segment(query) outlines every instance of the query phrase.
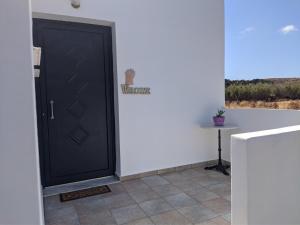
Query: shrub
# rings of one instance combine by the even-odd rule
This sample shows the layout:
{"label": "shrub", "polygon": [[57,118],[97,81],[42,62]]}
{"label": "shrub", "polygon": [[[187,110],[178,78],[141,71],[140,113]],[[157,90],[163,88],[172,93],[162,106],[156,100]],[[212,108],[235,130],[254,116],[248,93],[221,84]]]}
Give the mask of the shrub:
{"label": "shrub", "polygon": [[235,101],[239,103],[241,101],[267,101],[269,102],[282,99],[300,99],[300,81],[286,82],[281,83],[259,82],[262,80],[255,80],[253,81],[227,81],[226,84],[225,95],[227,101]]}
{"label": "shrub", "polygon": [[266,108],[266,103],[263,101],[257,101],[256,106],[258,108]]}
{"label": "shrub", "polygon": [[300,103],[295,101],[293,101],[289,103],[287,107],[289,109],[299,110],[300,108]]}

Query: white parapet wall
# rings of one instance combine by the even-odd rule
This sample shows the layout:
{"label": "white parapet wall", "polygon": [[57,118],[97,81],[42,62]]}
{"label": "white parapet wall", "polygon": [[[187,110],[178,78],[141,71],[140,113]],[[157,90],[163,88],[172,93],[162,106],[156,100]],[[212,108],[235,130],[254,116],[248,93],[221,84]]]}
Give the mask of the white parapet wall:
{"label": "white parapet wall", "polygon": [[269,129],[273,129],[290,126],[300,125],[300,110],[286,110],[264,109],[226,109],[226,122],[232,124],[236,124],[239,128],[239,129],[224,133],[223,134],[222,142],[223,158],[228,161],[230,161],[230,135],[234,134],[250,132],[265,130]]}
{"label": "white parapet wall", "polygon": [[299,177],[300,167],[300,126],[289,127],[263,131],[233,135],[231,141],[232,185],[232,225],[291,225],[300,224],[299,201],[300,203],[300,181]]}

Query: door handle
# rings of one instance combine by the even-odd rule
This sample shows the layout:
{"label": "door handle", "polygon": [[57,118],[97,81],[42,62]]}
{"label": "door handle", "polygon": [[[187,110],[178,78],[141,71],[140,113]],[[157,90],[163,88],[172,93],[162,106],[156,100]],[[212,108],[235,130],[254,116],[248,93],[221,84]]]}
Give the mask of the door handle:
{"label": "door handle", "polygon": [[54,101],[52,100],[50,100],[51,111],[51,115],[50,119],[53,120],[55,119],[54,114]]}

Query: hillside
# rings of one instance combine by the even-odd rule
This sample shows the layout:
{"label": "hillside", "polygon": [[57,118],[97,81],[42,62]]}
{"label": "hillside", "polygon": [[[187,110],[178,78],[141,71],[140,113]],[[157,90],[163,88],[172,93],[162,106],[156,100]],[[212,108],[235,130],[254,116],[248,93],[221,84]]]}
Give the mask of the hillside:
{"label": "hillside", "polygon": [[236,108],[240,106],[253,107],[258,107],[258,104],[260,107],[277,108],[292,108],[296,109],[300,108],[300,78],[270,78],[266,79],[242,80],[225,80],[226,89],[225,90],[226,101],[228,106]]}

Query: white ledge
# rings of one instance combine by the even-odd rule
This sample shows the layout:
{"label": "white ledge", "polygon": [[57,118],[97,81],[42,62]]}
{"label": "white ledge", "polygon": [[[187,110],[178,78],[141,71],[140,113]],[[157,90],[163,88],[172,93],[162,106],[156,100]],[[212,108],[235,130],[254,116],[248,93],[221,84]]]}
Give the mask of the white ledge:
{"label": "white ledge", "polygon": [[293,132],[298,131],[300,131],[300,125],[296,125],[298,126],[292,126],[281,128],[267,130],[259,131],[254,132],[244,133],[233,135],[231,136],[234,138],[245,140],[247,140],[253,138],[267,136],[275,135],[280,134]]}

